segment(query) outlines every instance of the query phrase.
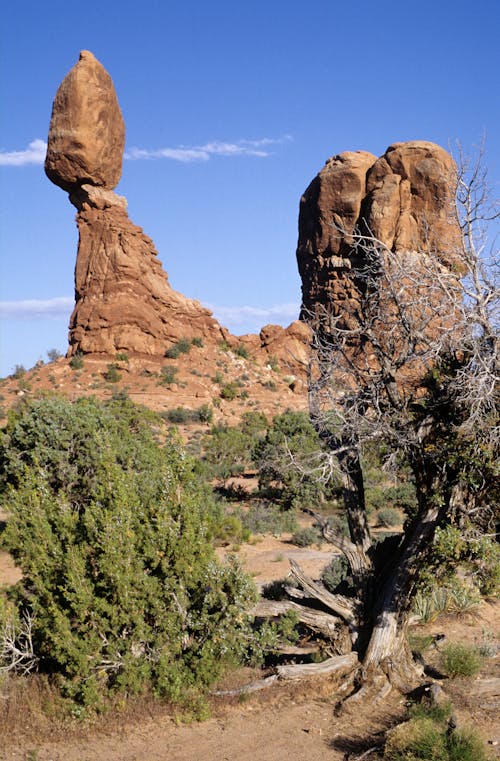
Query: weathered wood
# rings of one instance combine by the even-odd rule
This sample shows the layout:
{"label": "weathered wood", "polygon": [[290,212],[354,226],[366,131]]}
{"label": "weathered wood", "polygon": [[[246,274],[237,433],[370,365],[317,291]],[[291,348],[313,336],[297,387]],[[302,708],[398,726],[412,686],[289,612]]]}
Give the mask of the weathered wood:
{"label": "weathered wood", "polygon": [[[320,528],[324,539],[338,549],[346,557],[352,572],[357,576],[361,577],[365,572],[371,568],[371,562],[366,553],[364,543],[357,545],[331,527],[327,518],[309,508],[303,508],[303,512],[307,513],[313,517]],[[370,543],[369,535],[367,535]]]}
{"label": "weathered wood", "polygon": [[335,638],[337,633],[336,628],[343,621],[338,617],[301,605],[289,600],[280,601],[262,600],[249,612],[254,616],[269,617],[276,617],[284,614],[291,610],[297,613],[299,621],[303,623],[313,630],[318,632],[330,639]]}
{"label": "weathered wood", "polygon": [[355,616],[354,607],[350,600],[340,595],[335,595],[329,592],[320,582],[316,582],[306,576],[298,564],[294,560],[290,560],[292,575],[299,584],[311,598],[316,599],[339,616],[348,623],[355,623]]}
{"label": "weathered wood", "polygon": [[223,697],[237,696],[251,693],[265,689],[271,686],[278,680],[278,674],[274,674],[243,686],[242,687],[229,690],[220,690],[211,692],[212,695]]}
{"label": "weathered wood", "polygon": [[341,674],[353,670],[358,664],[357,654],[352,652],[345,655],[332,657],[320,663],[296,664],[277,667],[278,678],[288,680],[301,679],[323,675],[330,675],[334,673]]}

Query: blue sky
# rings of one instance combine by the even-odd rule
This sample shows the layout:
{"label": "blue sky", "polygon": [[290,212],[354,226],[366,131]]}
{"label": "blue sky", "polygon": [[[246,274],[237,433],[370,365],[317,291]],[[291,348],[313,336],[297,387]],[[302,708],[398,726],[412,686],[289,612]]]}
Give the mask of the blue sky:
{"label": "blue sky", "polygon": [[77,60],[81,49],[90,49],[112,75],[127,128],[127,155],[117,192],[128,197],[130,218],[153,238],[173,288],[212,307],[216,316],[236,334],[256,330],[270,321],[287,325],[297,315],[301,288],[295,262],[299,197],[330,155],[347,150],[366,149],[380,156],[391,142],[425,138],[449,148],[458,138],[469,151],[485,133],[490,180],[494,185],[500,178],[498,3],[494,0],[395,1],[275,0],[245,2],[177,0],[104,2],[85,5],[55,1],[8,3],[3,10],[0,57],[2,113],[0,126],[1,376],[11,372],[17,363],[30,367],[51,348],[66,351],[68,321],[72,306],[77,236],[74,213],[66,194],[46,179],[42,163],[53,98],[62,79]]}

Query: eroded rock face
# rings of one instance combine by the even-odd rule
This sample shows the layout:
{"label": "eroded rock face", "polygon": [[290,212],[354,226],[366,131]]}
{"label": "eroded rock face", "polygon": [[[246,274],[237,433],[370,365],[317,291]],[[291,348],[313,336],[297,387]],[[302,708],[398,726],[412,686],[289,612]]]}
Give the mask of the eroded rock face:
{"label": "eroded rock face", "polygon": [[159,260],[153,241],[137,226],[132,223],[126,211],[126,199],[112,192],[84,185],[71,196],[71,201],[78,209],[77,222],[80,236],[75,274],[75,292],[76,304],[70,322],[70,355],[78,352],[111,354],[121,351],[163,356],[169,345],[182,337],[189,338],[198,337],[222,341],[226,335],[209,311],[196,301],[187,298],[172,289]]}
{"label": "eroded rock face", "polygon": [[48,139],[48,149],[45,164],[46,174],[53,182],[68,191],[83,183],[111,189],[117,185],[121,176],[125,134],[124,123],[111,77],[90,51],[81,51],[78,63],[71,69],[59,87],[54,100]]}
{"label": "eroded rock face", "polygon": [[459,233],[454,214],[455,166],[450,155],[439,146],[429,142],[415,141],[391,145],[380,159],[366,152],[347,152],[331,158],[305,191],[300,206],[297,259],[302,281],[302,319],[306,319],[321,306],[342,310],[342,302],[355,300],[357,292],[351,270],[358,265],[352,244],[352,233],[355,227],[371,234],[395,253],[417,252],[434,257],[450,270],[458,266],[457,252]]}
{"label": "eroded rock face", "polygon": [[70,321],[69,356],[78,352],[111,354],[121,351],[163,356],[169,345],[181,337],[201,337],[219,341],[226,338],[227,333],[204,307],[173,290],[157,256],[154,244],[128,217],[126,199],[112,192],[120,177],[124,145],[124,125],[111,77],[89,51],[83,51],[78,62],[64,79],[55,96],[50,127],[45,170],[50,179],[69,193],[71,201],[78,211],[79,242],[75,272],[75,307]]}

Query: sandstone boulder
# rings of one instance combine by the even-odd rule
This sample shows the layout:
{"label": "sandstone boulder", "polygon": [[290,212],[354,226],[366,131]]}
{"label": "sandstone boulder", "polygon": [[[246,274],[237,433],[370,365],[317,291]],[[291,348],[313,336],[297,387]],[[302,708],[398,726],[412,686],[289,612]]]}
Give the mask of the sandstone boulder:
{"label": "sandstone boulder", "polygon": [[297,260],[302,282],[302,319],[306,319],[321,308],[331,309],[336,314],[345,313],[346,324],[355,313],[358,293],[352,269],[359,265],[353,246],[352,232],[355,228],[373,236],[394,253],[417,252],[434,257],[446,267],[453,269],[461,268],[457,256],[459,232],[454,214],[455,166],[451,157],[444,149],[430,142],[413,141],[391,145],[380,159],[366,152],[347,152],[331,158],[305,191],[300,204]]}
{"label": "sandstone boulder", "polygon": [[80,184],[90,184],[110,190],[117,185],[121,176],[125,134],[124,123],[111,77],[90,51],[82,51],[78,62],[65,77],[58,90],[55,97],[49,131],[45,171],[50,180],[67,191],[71,191]]}

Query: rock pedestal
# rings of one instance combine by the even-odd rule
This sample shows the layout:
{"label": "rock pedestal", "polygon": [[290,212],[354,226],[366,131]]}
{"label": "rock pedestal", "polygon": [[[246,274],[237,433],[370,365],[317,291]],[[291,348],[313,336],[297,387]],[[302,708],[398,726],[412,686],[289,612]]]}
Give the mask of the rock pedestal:
{"label": "rock pedestal", "polygon": [[220,341],[228,336],[206,308],[173,290],[157,256],[154,244],[128,217],[126,200],[112,191],[120,179],[125,135],[123,121],[111,77],[89,51],[82,51],[79,60],[62,82],[55,97],[50,125],[45,170],[49,179],[68,192],[71,201],[78,211],[79,244],[75,272],[75,307],[70,321],[69,356],[78,352],[115,354],[118,350],[163,356],[169,345],[181,337],[200,337]]}

